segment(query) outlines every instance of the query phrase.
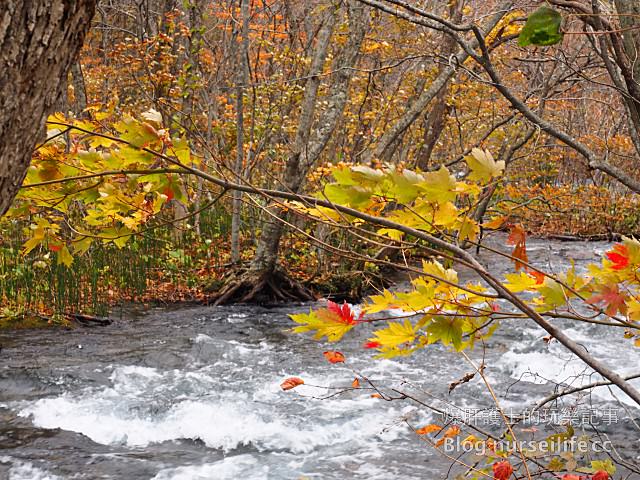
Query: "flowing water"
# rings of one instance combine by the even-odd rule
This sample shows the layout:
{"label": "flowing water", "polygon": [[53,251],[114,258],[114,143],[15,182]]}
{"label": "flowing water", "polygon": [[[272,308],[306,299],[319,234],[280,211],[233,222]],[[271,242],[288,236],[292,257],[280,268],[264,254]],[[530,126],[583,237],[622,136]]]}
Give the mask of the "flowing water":
{"label": "flowing water", "polygon": [[[453,478],[460,468],[449,469],[450,462],[423,442],[408,428],[442,420],[411,400],[386,401],[371,397],[371,390],[358,390],[330,396],[351,384],[357,370],[389,393],[394,387],[444,410],[490,408],[493,402],[478,377],[448,393],[449,384],[472,370],[460,355],[436,344],[408,358],[377,360],[361,346],[367,337],[365,329],[347,337],[338,347],[347,357],[347,364],[329,365],[321,354],[331,346],[289,332],[288,314],[309,309],[308,304],[271,309],[256,307],[196,307],[125,313],[110,326],[59,331],[5,331],[0,333],[0,479],[23,480],[110,479],[126,480],[259,479],[426,479]],[[505,409],[522,409],[554,391],[556,383],[573,384],[595,381],[598,377],[555,342],[544,342],[545,333],[527,320],[505,321],[483,350],[477,349],[470,355],[477,361],[484,357],[487,376]],[[588,400],[593,408],[617,412],[615,421],[601,422],[598,429],[615,439],[621,457],[637,461],[640,442],[631,420],[640,418],[631,401],[615,388],[599,387]],[[567,333],[622,374],[640,371],[638,350],[622,338],[622,332],[587,324],[566,324]],[[574,257],[580,269],[608,249],[607,243],[565,243],[532,239],[528,252],[535,263],[561,272]],[[498,276],[511,269],[509,263],[491,254],[480,257]],[[278,385],[289,376],[301,376],[307,384],[285,393]],[[503,236],[496,238],[492,245],[506,249]]]}

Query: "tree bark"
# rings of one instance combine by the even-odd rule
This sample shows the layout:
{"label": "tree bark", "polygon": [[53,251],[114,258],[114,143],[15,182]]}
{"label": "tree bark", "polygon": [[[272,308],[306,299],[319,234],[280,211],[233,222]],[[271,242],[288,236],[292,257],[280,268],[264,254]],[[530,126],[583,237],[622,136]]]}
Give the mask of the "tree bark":
{"label": "tree bark", "polygon": [[[234,173],[237,180],[242,179],[245,165],[244,150],[244,93],[249,83],[249,66],[248,62],[249,48],[249,0],[241,0],[241,25],[240,30],[237,34],[237,60],[236,113],[237,117],[236,134],[236,159],[234,167]],[[231,247],[231,263],[238,263],[240,259],[240,236],[242,201],[242,192],[234,190],[232,198]]]}
{"label": "tree bark", "polygon": [[[431,156],[438,140],[446,124],[446,117],[449,111],[446,97],[449,81],[441,88],[434,101],[433,105],[429,112],[425,115],[425,123],[423,139],[423,144],[417,153],[416,163],[416,167],[424,171],[428,170]],[[448,59],[457,52],[458,46],[455,40],[448,34],[442,32],[442,48],[440,56],[444,59]],[[462,2],[453,2],[449,8],[449,15],[456,23],[460,23],[462,19]],[[442,73],[443,67],[442,63],[438,65],[438,74]]]}
{"label": "tree bark", "polygon": [[71,79],[74,91],[74,113],[79,116],[84,116],[84,111],[88,106],[87,100],[86,87],[81,65],[79,61],[73,63],[71,70]]}
{"label": "tree bark", "polygon": [[[317,40],[302,105],[299,123],[292,151],[288,159],[283,183],[286,189],[293,192],[299,191],[309,170],[316,162],[328,143],[344,110],[347,99],[350,82],[360,55],[360,48],[369,25],[369,9],[352,0],[347,5],[349,20],[349,38],[344,48],[336,57],[332,63],[333,80],[329,90],[331,92],[326,101],[326,106],[316,122],[316,128],[312,131],[317,100],[317,94],[321,79],[320,75],[327,55],[327,51],[335,23],[335,10],[327,12]],[[252,265],[252,270],[264,272],[274,271],[277,262],[279,245],[283,230],[283,223],[280,219],[281,214],[278,208],[270,209],[270,217],[264,227]]]}
{"label": "tree bark", "polygon": [[630,98],[626,97],[624,99],[628,110],[630,134],[637,151],[640,155],[640,4],[635,0],[615,0],[616,9],[619,15],[619,21],[622,31],[622,39],[623,49],[627,57],[625,62],[618,60],[617,63],[623,72],[626,67],[630,72],[625,77]]}
{"label": "tree bark", "polygon": [[45,132],[44,123],[53,106],[67,84],[67,75],[83,43],[84,37],[89,28],[95,8],[96,0],[3,0],[0,5],[0,110],[2,114],[0,121],[0,216],[6,212],[18,191],[27,171],[33,150],[37,143],[43,140]]}
{"label": "tree bark", "polygon": [[[335,14],[333,7],[329,6],[330,11],[325,13],[314,50],[301,108],[298,126],[292,150],[287,160],[283,184],[286,190],[297,192],[301,186],[304,175],[301,168],[301,157],[307,147],[314,117],[318,90],[321,80],[321,76],[334,26]],[[265,272],[270,272],[275,269],[278,257],[278,250],[283,227],[278,206],[269,207],[269,214],[264,226],[251,267],[252,271]]]}

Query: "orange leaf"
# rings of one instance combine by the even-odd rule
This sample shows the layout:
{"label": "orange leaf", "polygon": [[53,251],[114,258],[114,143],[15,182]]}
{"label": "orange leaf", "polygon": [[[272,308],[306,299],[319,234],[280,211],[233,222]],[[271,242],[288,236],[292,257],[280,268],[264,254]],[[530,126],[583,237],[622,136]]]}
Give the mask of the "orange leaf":
{"label": "orange leaf", "polygon": [[533,270],[529,270],[528,273],[536,279],[536,285],[540,285],[544,283],[545,277],[546,277],[544,273],[537,271]]}
{"label": "orange leaf", "polygon": [[300,385],[304,384],[304,382],[301,378],[295,377],[291,377],[286,379],[280,384],[281,388],[285,391],[290,390]]}
{"label": "orange leaf", "polygon": [[375,393],[371,395],[371,398],[376,398],[380,399],[384,398],[380,395],[381,394]]}
{"label": "orange leaf", "polygon": [[417,430],[416,431],[417,434],[422,435],[428,434],[430,433],[437,432],[441,431],[443,427],[440,426],[436,424],[429,424]]}
{"label": "orange leaf", "polygon": [[528,259],[526,249],[526,232],[521,224],[512,224],[509,228],[510,233],[507,239],[507,244],[514,245],[514,249],[511,254],[514,258],[514,262],[516,271],[525,266],[523,263],[528,263]]}
{"label": "orange leaf", "polygon": [[506,480],[510,478],[513,473],[513,469],[508,461],[501,461],[493,464],[493,476],[494,480]]}
{"label": "orange leaf", "polygon": [[605,285],[600,288],[600,293],[591,297],[586,302],[590,304],[596,304],[602,302],[606,306],[605,312],[609,315],[616,315],[617,312],[625,313],[627,309],[625,302],[626,296],[620,293],[618,285]]}
{"label": "orange leaf", "polygon": [[507,221],[508,217],[504,216],[498,216],[493,218],[489,221],[482,224],[483,228],[494,229],[498,229],[503,226],[503,224]]}
{"label": "orange leaf", "polygon": [[444,444],[446,438],[452,438],[459,434],[460,432],[460,428],[458,425],[454,425],[450,427],[449,427],[444,434],[443,437],[436,442],[436,447],[439,447]]}
{"label": "orange leaf", "polygon": [[169,201],[173,199],[174,197],[174,193],[171,187],[172,186],[168,186],[161,192],[167,197],[167,201]]}
{"label": "orange leaf", "polygon": [[333,364],[338,363],[342,363],[345,361],[345,357],[341,352],[335,351],[326,351],[322,353],[327,360],[328,361]]}
{"label": "orange leaf", "polygon": [[358,378],[355,378],[351,384],[352,388],[358,388],[360,387],[360,383]]}

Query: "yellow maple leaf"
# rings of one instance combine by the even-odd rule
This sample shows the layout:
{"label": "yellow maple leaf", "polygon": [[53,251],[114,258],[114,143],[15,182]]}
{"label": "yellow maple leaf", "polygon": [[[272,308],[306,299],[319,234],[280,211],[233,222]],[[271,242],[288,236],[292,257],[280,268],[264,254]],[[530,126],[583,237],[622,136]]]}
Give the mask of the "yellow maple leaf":
{"label": "yellow maple leaf", "polygon": [[506,280],[507,280],[504,284],[504,286],[514,293],[535,289],[538,285],[536,278],[523,271],[518,272],[520,273],[510,273],[505,275]]}
{"label": "yellow maple leaf", "polygon": [[484,181],[488,181],[495,177],[500,176],[505,168],[505,162],[501,160],[496,162],[489,151],[477,148],[473,148],[471,154],[465,157],[465,160],[471,171],[468,177],[469,180]]}
{"label": "yellow maple leaf", "polygon": [[404,323],[396,322],[388,322],[388,326],[387,328],[374,331],[374,337],[368,339],[372,342],[376,342],[381,346],[397,346],[406,343],[411,343],[415,340],[416,334],[416,329],[410,321],[407,318]]}

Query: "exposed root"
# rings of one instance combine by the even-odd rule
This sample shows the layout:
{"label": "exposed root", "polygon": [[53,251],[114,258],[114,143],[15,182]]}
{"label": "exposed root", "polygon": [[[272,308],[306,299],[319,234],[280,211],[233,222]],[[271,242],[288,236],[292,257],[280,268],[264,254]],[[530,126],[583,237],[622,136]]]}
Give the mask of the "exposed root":
{"label": "exposed root", "polygon": [[213,297],[212,302],[216,305],[242,303],[268,304],[315,300],[313,294],[304,286],[279,269],[270,272],[240,271],[232,273]]}

